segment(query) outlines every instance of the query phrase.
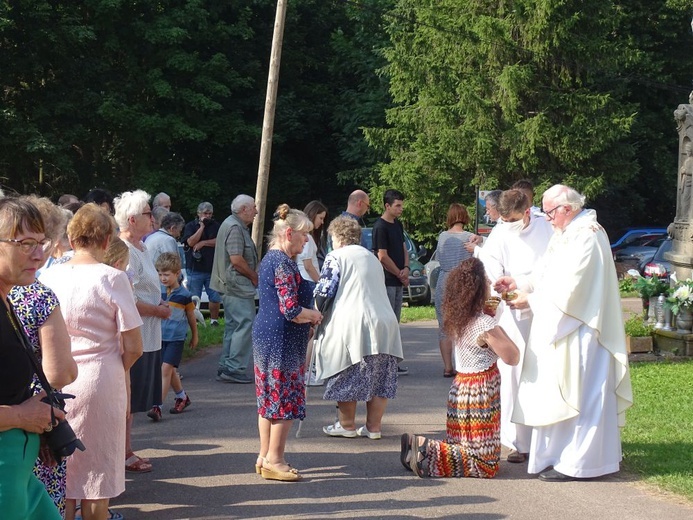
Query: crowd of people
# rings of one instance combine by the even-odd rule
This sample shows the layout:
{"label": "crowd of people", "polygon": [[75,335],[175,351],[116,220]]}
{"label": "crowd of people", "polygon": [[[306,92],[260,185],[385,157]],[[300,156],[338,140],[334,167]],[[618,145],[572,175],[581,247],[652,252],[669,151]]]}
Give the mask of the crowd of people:
{"label": "crowd of people", "polygon": [[[186,223],[166,193],[124,192],[113,199],[104,190],[94,190],[82,201],[65,194],[57,204],[36,196],[0,197],[0,291],[3,295],[0,412],[0,504],[7,518],[119,519],[122,515],[109,509],[109,500],[125,491],[125,472],[151,472],[152,462],[135,454],[130,441],[134,413],[143,412],[157,423],[171,388],[174,394],[170,414],[182,414],[192,403],[177,372],[187,336],[193,349],[198,344],[195,301],[207,292],[211,326],[219,325],[221,302],[224,309],[223,344],[215,379],[221,383],[256,385],[259,450],[254,470],[267,480],[300,481],[301,473],[284,458],[292,423],[306,417],[306,386],[311,375],[325,381],[323,399],[337,402],[337,419],[322,429],[330,437],[380,439],[387,401],[396,397],[399,376],[407,375],[399,329],[403,290],[409,284],[409,259],[401,221],[405,197],[398,189],[384,192],[382,215],[374,222],[372,251],[363,247],[362,220],[371,207],[369,194],[358,189],[349,196],[346,210],[328,224],[329,210],[321,201],[310,201],[303,211],[281,204],[274,214],[266,255],[261,258],[248,230],[258,212],[253,197],[243,194],[234,197],[228,218],[217,224],[210,202],[199,203],[195,220]],[[528,464],[528,471],[547,482],[591,478],[618,471],[621,455],[619,428],[632,398],[616,276],[606,234],[578,191],[558,184],[543,193],[542,208],[535,207],[532,183],[521,181],[508,190],[490,192],[486,200],[487,217],[497,223],[486,240],[468,231],[470,217],[463,205],[451,204],[437,245],[440,268],[435,300],[444,377],[452,379],[447,406],[446,436],[443,440],[405,433],[401,438],[400,463],[419,477],[493,477],[499,472],[502,444],[509,449],[508,462]],[[64,428],[66,405],[74,438],[61,452],[50,444],[51,431]],[[365,422],[357,423],[358,402],[366,403]],[[65,404],[59,391],[74,396]],[[184,264],[188,286],[181,284]]]}

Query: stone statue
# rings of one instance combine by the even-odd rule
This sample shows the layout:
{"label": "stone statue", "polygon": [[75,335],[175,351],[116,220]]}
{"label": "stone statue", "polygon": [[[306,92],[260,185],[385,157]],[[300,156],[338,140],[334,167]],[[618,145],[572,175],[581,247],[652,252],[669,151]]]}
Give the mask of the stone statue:
{"label": "stone statue", "polygon": [[678,205],[679,211],[679,218],[682,220],[692,220],[690,212],[691,210],[691,193],[693,185],[693,144],[688,140],[684,147],[684,151],[687,156],[682,165],[679,171],[679,201]]}

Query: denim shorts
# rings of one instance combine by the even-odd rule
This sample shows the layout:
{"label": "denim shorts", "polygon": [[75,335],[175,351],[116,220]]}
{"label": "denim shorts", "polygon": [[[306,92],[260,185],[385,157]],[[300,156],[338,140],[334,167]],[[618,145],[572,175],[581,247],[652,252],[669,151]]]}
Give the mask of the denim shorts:
{"label": "denim shorts", "polygon": [[188,289],[192,295],[201,297],[203,287],[207,294],[210,302],[214,303],[218,303],[222,302],[220,294],[209,287],[211,279],[211,273],[190,271],[192,270],[186,270]]}
{"label": "denim shorts", "polygon": [[161,357],[162,363],[166,363],[175,367],[178,367],[181,361],[184,347],[184,341],[162,341]]}

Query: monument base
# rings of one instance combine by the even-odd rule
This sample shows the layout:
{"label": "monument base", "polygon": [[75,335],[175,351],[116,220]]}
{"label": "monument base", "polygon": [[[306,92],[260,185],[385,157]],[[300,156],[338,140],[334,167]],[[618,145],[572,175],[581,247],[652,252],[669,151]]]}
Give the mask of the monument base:
{"label": "monument base", "polygon": [[674,331],[669,331],[655,330],[653,335],[655,352],[660,352],[664,351],[669,352],[678,357],[693,357],[693,333],[681,333]]}

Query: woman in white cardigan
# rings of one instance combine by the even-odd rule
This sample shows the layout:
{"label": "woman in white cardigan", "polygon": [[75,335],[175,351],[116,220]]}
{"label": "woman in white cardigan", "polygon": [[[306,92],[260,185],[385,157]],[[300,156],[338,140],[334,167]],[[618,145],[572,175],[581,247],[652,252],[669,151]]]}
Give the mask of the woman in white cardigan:
{"label": "woman in white cardigan", "polygon": [[[382,266],[372,253],[360,245],[361,228],[356,221],[347,217],[338,217],[329,225],[328,232],[332,238],[334,250],[326,257],[315,292],[316,304],[324,317],[315,339],[317,377],[327,379],[324,399],[338,402],[338,421],[322,429],[327,435],[345,437],[366,436],[373,440],[381,438],[381,423],[388,399],[395,398],[397,386],[397,364],[403,357],[398,322],[387,297]],[[365,401],[367,408],[366,424],[357,430],[355,420],[357,401]]]}

